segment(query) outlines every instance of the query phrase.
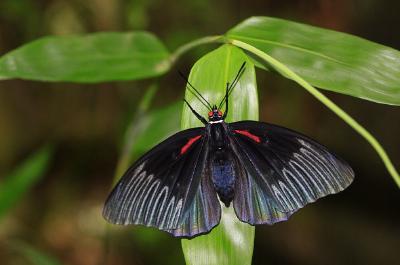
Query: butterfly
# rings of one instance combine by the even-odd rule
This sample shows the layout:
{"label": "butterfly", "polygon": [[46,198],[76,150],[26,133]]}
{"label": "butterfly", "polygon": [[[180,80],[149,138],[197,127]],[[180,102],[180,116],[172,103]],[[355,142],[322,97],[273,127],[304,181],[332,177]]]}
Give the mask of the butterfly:
{"label": "butterfly", "polygon": [[[134,224],[157,228],[178,237],[190,238],[210,232],[219,223],[221,216],[221,207],[233,207],[238,219],[251,225],[270,224],[286,220],[295,212],[307,204],[327,195],[337,193],[349,186],[355,176],[352,168],[343,160],[315,141],[302,134],[286,128],[267,123],[255,121],[243,121],[228,123],[224,121],[227,115],[229,96],[245,69],[245,63],[243,63],[232,83],[227,83],[225,95],[218,107],[209,103],[187,80],[188,88],[209,110],[208,119],[202,117],[185,99],[184,101],[196,117],[203,123],[204,127],[192,128],[176,133],[154,147],[135,162],[126,172],[108,197],[103,210],[103,215],[106,220],[114,224],[127,225]],[[225,104],[224,114],[220,108]]]}

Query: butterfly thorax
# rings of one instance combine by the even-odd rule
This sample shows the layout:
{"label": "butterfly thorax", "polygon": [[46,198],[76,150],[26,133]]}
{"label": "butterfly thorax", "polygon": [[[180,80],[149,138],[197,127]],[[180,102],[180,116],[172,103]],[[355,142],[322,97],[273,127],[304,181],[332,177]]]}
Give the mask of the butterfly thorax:
{"label": "butterfly thorax", "polygon": [[235,175],[234,164],[234,160],[230,151],[228,135],[227,130],[227,125],[223,122],[219,123],[211,124],[208,125],[210,135],[211,151],[209,156],[210,162],[209,164],[211,168],[210,169],[212,181],[215,189],[221,201],[228,207],[233,199],[234,195]]}

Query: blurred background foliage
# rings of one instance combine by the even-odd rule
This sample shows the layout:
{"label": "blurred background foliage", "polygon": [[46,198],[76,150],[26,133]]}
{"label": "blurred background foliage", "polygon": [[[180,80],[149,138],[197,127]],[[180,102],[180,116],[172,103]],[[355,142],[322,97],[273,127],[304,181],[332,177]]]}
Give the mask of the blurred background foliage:
{"label": "blurred background foliage", "polygon": [[[102,205],[109,191],[126,131],[131,120],[136,119],[139,128],[135,133],[133,157],[137,157],[163,137],[179,129],[181,104],[185,82],[178,77],[177,70],[188,73],[191,66],[199,57],[216,45],[196,49],[185,55],[168,74],[158,79],[132,82],[118,82],[86,85],[63,83],[49,83],[15,80],[0,82],[0,191],[6,189],[12,198],[1,205],[0,234],[0,264],[184,264],[179,241],[163,233],[150,229],[117,227],[112,229],[113,237],[107,237],[105,222],[101,216]],[[400,211],[398,190],[374,151],[361,137],[297,85],[277,75],[259,70],[257,76],[260,104],[260,120],[279,124],[302,132],[320,141],[345,158],[353,167],[356,173],[355,182],[344,192],[321,200],[296,213],[287,223],[257,227],[253,264],[395,264],[398,260],[398,247],[400,243]],[[189,1],[129,0],[0,0],[0,51],[1,55],[27,42],[46,35],[59,35],[107,31],[149,30],[160,37],[170,50],[198,37],[222,33],[244,19],[254,15],[275,16],[350,33],[400,50],[400,40],[398,32],[400,3],[394,0],[380,1],[376,0],[244,1],[221,1],[199,0]],[[324,91],[331,98],[367,127],[381,142],[391,157],[396,167],[400,168],[400,113],[397,107],[382,105]],[[146,90],[153,85],[159,86],[157,92],[143,112],[140,108]],[[41,148],[51,142],[53,147]],[[26,177],[26,170],[33,172]]]}

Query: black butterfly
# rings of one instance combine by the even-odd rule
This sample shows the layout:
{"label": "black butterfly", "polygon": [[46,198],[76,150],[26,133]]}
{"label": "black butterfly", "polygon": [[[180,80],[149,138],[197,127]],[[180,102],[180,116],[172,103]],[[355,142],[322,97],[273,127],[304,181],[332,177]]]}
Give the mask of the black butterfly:
{"label": "black butterfly", "polygon": [[[228,112],[228,102],[229,96],[245,69],[243,64],[231,85],[227,84],[226,94],[219,106],[211,106],[188,81],[190,87],[201,102],[209,108],[208,121],[199,114],[184,100],[193,113],[205,126],[186,130],[179,132],[157,145],[138,160],[129,168],[110,195],[105,204],[103,215],[109,222],[122,225],[137,224],[154,227],[168,232],[177,237],[192,237],[209,232],[219,223],[221,215],[221,202],[228,208],[232,202],[237,217],[242,221],[252,225],[261,224],[271,224],[286,220],[297,210],[321,197],[342,191],[353,181],[354,174],[350,166],[344,161],[327,150],[324,146],[297,132],[275,125],[254,121],[242,121],[231,123],[224,122]],[[220,110],[224,103],[226,107],[224,114]]]}

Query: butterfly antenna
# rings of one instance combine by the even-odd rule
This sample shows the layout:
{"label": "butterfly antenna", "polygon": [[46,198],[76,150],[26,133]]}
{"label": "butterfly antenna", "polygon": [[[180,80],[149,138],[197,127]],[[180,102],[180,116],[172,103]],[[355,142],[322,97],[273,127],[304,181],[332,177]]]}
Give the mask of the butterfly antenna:
{"label": "butterfly antenna", "polygon": [[185,75],[183,75],[183,73],[179,71],[180,76],[185,80],[188,85],[187,87],[191,89],[188,90],[195,96],[199,99],[199,100],[206,108],[211,109],[212,109],[212,107],[211,105],[200,93],[189,81]]}
{"label": "butterfly antenna", "polygon": [[234,79],[230,86],[227,86],[227,90],[226,94],[222,100],[221,101],[218,108],[219,110],[230,95],[233,90],[233,89],[236,85],[240,79],[245,70],[245,66],[246,62],[243,62]]}

